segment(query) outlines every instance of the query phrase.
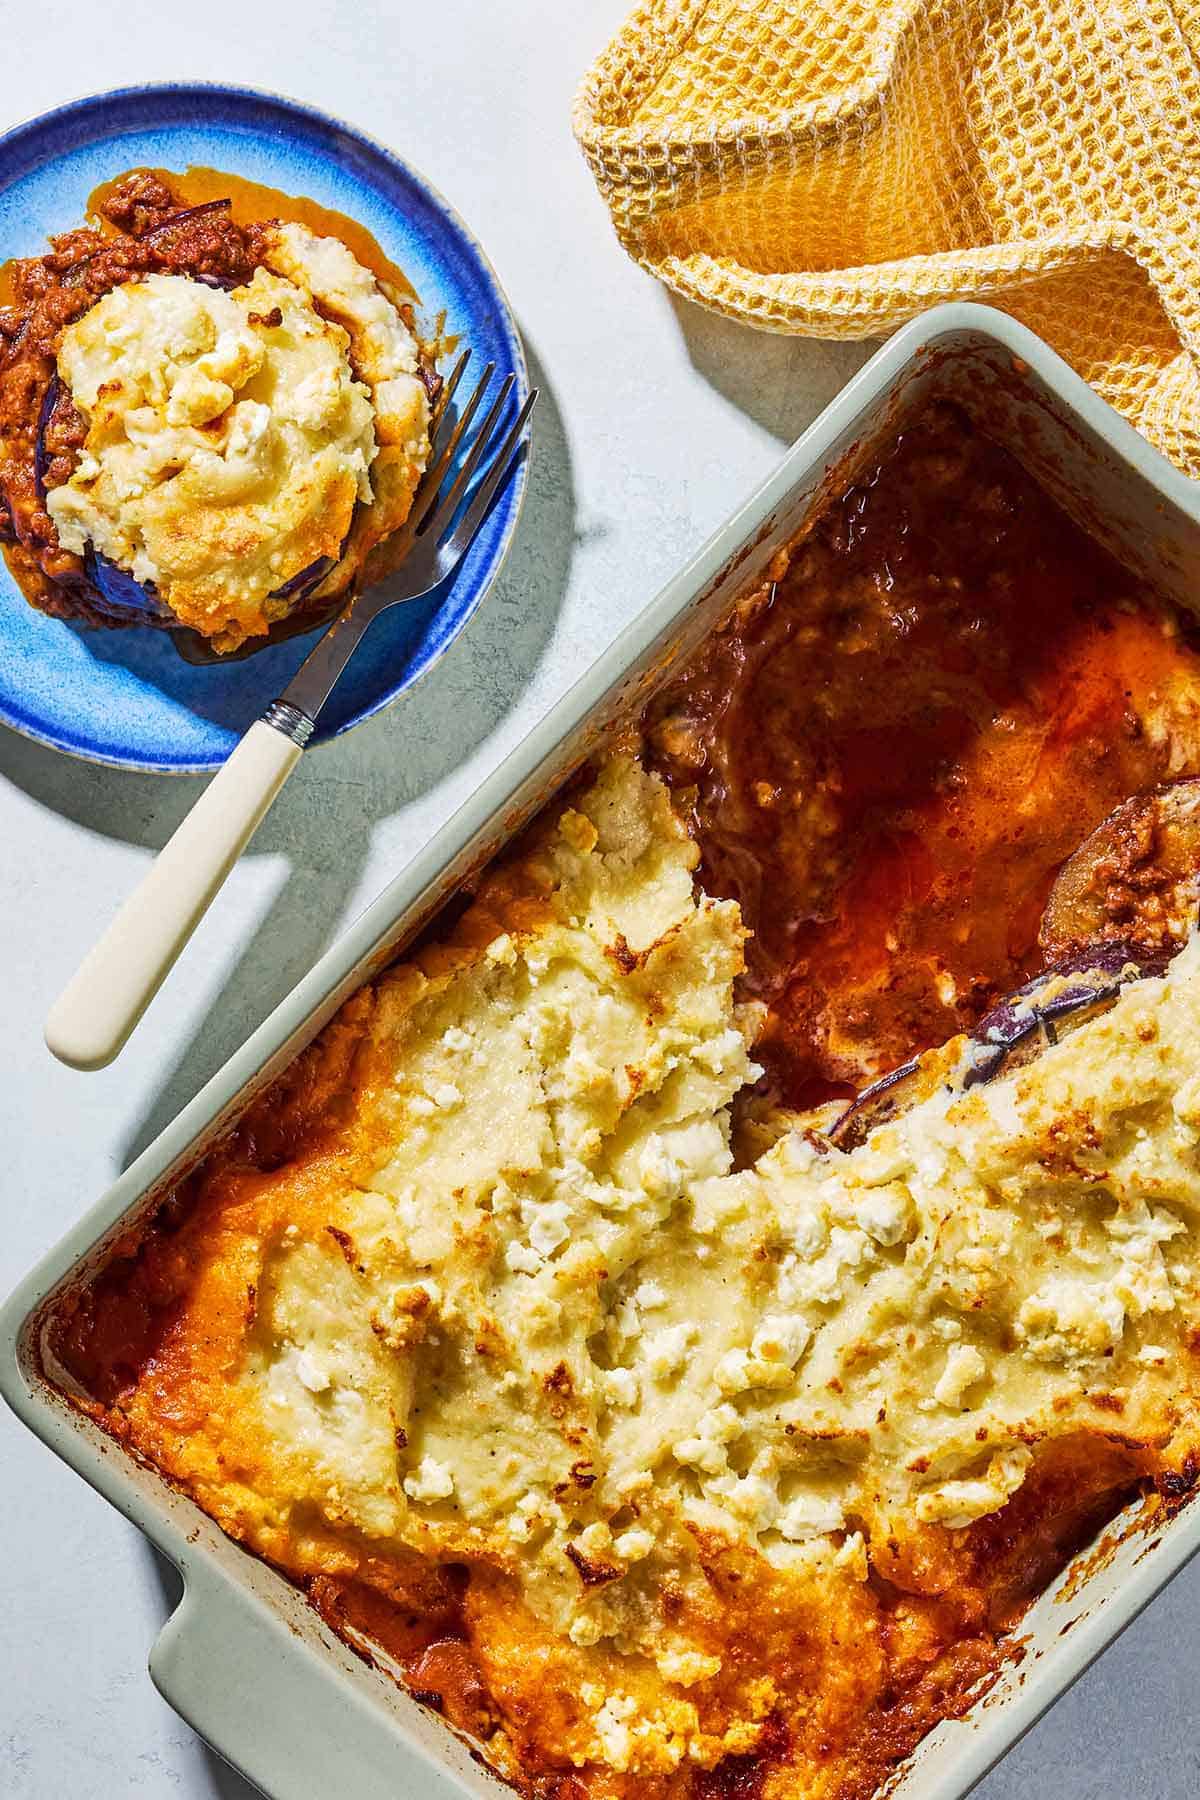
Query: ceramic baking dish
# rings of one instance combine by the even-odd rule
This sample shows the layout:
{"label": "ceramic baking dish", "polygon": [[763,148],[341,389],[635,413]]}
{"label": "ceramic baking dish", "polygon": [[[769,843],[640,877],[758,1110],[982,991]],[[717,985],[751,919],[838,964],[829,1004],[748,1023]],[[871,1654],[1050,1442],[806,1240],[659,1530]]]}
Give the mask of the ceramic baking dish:
{"label": "ceramic baking dish", "polygon": [[[1138,573],[1186,606],[1200,593],[1200,490],[1173,469],[1032,334],[990,309],[956,304],[933,311],[896,335],[827,409],[763,484],[321,961],[217,1076],[27,1279],[0,1312],[0,1391],[29,1427],[135,1523],[180,1570],[185,1594],[151,1650],[150,1673],[162,1693],[215,1748],[274,1800],[479,1796],[506,1792],[447,1728],[329,1632],[294,1587],[225,1537],[200,1511],[71,1408],[54,1388],[43,1365],[43,1320],[55,1301],[212,1141],[249,1098],[311,1039],[346,995],[390,960],[466,871],[491,854],[702,636],[835,486],[841,485],[910,409],[936,394],[951,397],[1010,449],[1070,512]],[[959,1800],[1200,1546],[1200,1504],[1154,1531],[1111,1529],[1030,1611],[1020,1633],[1025,1653],[966,1718],[938,1726],[896,1780],[892,1800]]]}

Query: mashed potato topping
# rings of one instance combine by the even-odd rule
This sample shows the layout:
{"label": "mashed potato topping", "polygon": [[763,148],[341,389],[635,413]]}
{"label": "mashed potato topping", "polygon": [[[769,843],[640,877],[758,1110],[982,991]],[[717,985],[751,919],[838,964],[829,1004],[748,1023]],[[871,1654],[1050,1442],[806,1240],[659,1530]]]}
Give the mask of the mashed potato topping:
{"label": "mashed potato topping", "polygon": [[268,233],[268,265],[231,293],[181,275],[153,274],[114,288],[62,333],[58,370],[88,428],[74,474],[46,496],[62,547],[81,555],[90,545],[155,590],[163,607],[228,651],[290,609],[285,585],[325,557],[332,565],[321,592],[334,593],[349,583],[370,547],[402,523],[428,453],[426,398],[417,373],[417,343],[392,302],[343,245],[288,224]]}
{"label": "mashed potato topping", "polygon": [[[617,758],[502,882],[494,878],[448,942],[384,977],[352,1022],[361,1039],[353,1116],[330,1151],[264,1176],[217,1168],[169,1259],[192,1270],[161,1352],[118,1406],[121,1426],[229,1529],[295,1573],[333,1572],[379,1583],[417,1553],[471,1567],[468,1612],[484,1677],[524,1747],[543,1730],[555,1756],[635,1780],[755,1750],[780,1716],[817,1761],[793,1768],[789,1795],[855,1794],[827,1748],[882,1695],[937,1614],[885,1615],[870,1570],[903,1587],[952,1591],[980,1525],[1065,1447],[1083,1441],[1178,1470],[1200,1441],[1192,1345],[1200,1314],[1196,1161],[1200,1135],[1200,944],[1023,1070],[965,1093],[953,1082],[846,1154],[797,1121],[748,1168],[733,1165],[729,1103],[756,1071],[733,993],[744,937],[737,908],[693,889],[694,852],[657,781]],[[505,1765],[503,1729],[488,1752]]]}
{"label": "mashed potato topping", "polygon": [[338,238],[317,236],[299,224],[287,223],[271,228],[267,234],[267,264],[308,293],[323,317],[340,325],[349,337],[349,360],[357,378],[368,388],[374,412],[376,451],[371,467],[372,505],[357,510],[336,579],[345,583],[361,568],[371,550],[399,528],[409,514],[414,491],[429,456],[429,405],[425,387],[419,376],[418,344],[392,298]]}

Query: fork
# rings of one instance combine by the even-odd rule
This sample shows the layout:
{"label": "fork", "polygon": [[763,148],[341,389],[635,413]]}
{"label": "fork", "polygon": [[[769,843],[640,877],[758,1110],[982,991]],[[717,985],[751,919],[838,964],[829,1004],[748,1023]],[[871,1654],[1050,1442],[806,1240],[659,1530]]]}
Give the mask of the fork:
{"label": "fork", "polygon": [[398,546],[402,560],[395,576],[351,599],[326,630],[283,693],[252,724],[51,1008],[45,1027],[46,1045],[59,1060],[84,1071],[102,1068],[118,1054],[300,758],[326,700],[369,626],[387,607],[422,598],[456,572],[476,536],[497,493],[525,448],[523,435],[538,392],[532,389],[506,431],[500,426],[517,378],[507,374],[478,427],[472,426],[496,372],[490,362],[449,430],[450,405],[470,358],[469,348],[459,359],[437,399],[430,428],[431,454]]}

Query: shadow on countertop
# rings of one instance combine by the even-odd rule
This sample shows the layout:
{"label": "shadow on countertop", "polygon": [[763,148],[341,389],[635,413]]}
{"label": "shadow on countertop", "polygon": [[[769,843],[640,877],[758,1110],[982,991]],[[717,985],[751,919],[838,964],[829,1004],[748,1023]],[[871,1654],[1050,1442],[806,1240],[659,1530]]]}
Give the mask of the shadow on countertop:
{"label": "shadow on countertop", "polygon": [[787,336],[758,329],[713,312],[664,290],[694,368],[712,387],[782,443],[790,444],[798,437],[879,347],[879,341],[836,342]]}
{"label": "shadow on countertop", "polygon": [[[540,662],[565,596],[575,544],[575,496],[566,430],[545,371],[530,349],[531,378],[541,389],[534,420],[534,453],[523,512],[511,554],[494,588],[445,657],[387,711],[307,755],[259,830],[247,854],[286,856],[288,873],[241,954],[202,1027],[162,1082],[124,1148],[123,1167],[145,1148],[324,952],[366,866],[375,827],[432,789],[487,738],[514,705]],[[34,801],[92,832],[158,852],[203,791],[204,778],[152,776],[79,762],[0,728],[0,775],[24,790]]]}

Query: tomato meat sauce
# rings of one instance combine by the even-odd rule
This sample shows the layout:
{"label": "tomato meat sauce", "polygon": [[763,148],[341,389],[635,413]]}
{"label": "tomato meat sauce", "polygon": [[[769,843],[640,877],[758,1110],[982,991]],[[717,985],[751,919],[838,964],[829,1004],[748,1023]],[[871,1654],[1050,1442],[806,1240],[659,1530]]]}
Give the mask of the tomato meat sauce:
{"label": "tomato meat sauce", "polygon": [[1048,893],[1061,863],[1127,795],[1200,771],[1200,636],[1194,624],[1151,595],[1059,509],[1018,463],[948,404],[924,413],[772,566],[769,578],[651,704],[646,751],[688,812],[700,847],[705,890],[738,900],[751,931],[745,991],[768,1006],[766,1033],[756,1050],[778,1098],[800,1107],[851,1094],[906,1059],[972,1027],[993,1003],[1043,966],[1037,932]]}

